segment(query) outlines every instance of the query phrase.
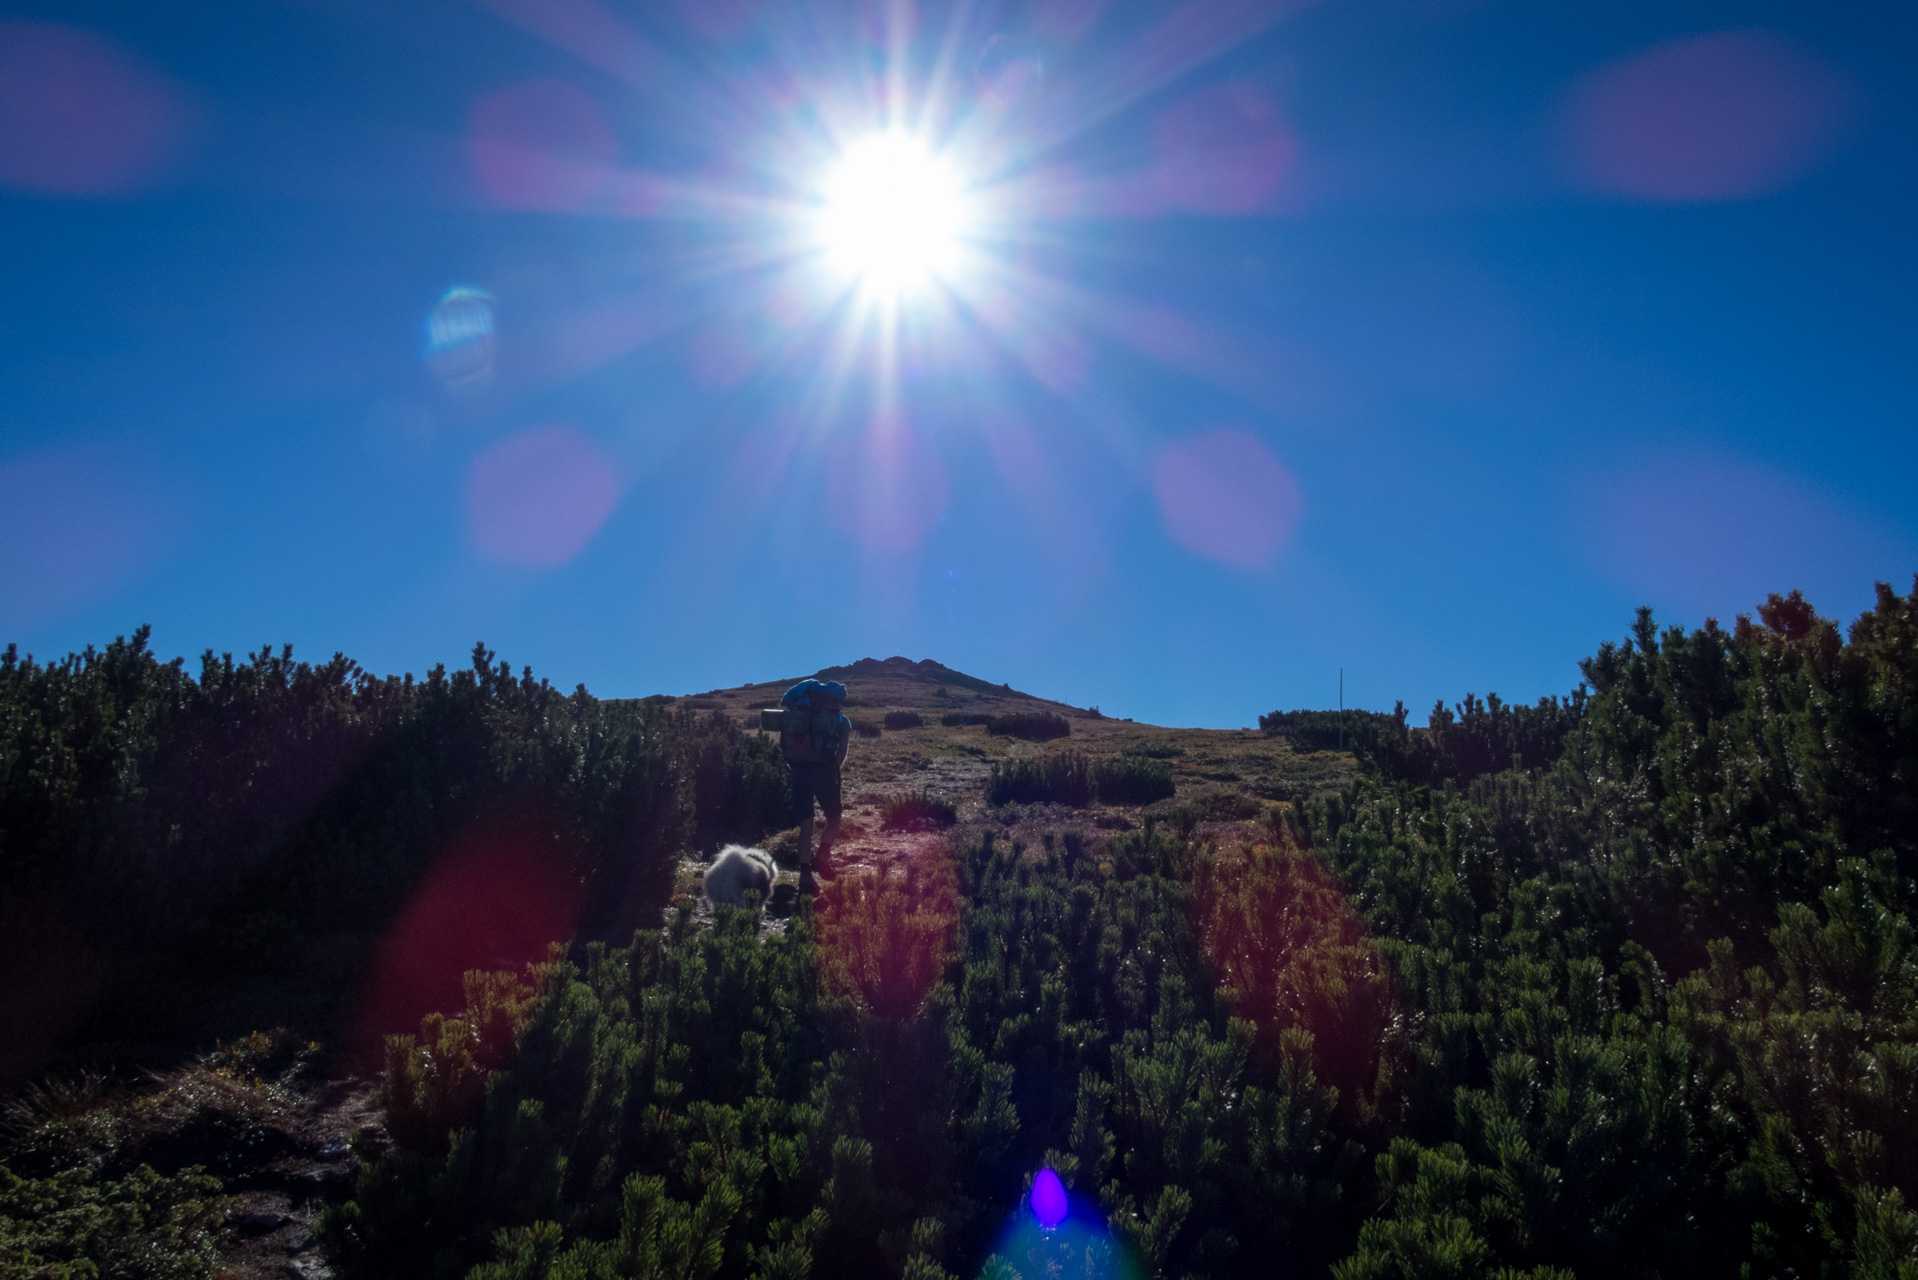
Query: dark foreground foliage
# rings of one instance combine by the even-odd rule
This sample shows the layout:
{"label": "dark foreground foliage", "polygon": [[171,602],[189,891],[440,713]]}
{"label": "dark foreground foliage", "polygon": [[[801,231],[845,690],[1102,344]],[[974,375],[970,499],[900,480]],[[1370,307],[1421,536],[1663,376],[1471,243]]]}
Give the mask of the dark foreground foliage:
{"label": "dark foreground foliage", "polygon": [[203,1280],[210,1275],[228,1204],[222,1183],[240,1163],[255,1165],[293,1145],[284,1131],[285,1103],[311,1067],[317,1046],[278,1031],[251,1035],[135,1088],[96,1073],[50,1080],[12,1096],[0,1116],[0,1278],[24,1280],[126,1277],[130,1280]]}
{"label": "dark foreground foliage", "polygon": [[[0,1036],[0,1085],[86,1014],[89,992],[113,987],[131,973],[178,996],[198,984],[247,974],[306,973],[309,948],[321,938],[375,934],[462,830],[508,824],[584,905],[583,929],[629,929],[635,917],[666,902],[673,863],[682,847],[753,838],[785,822],[788,779],[773,742],[738,730],[725,716],[672,710],[657,701],[608,703],[513,672],[481,646],[464,672],[435,667],[424,679],[372,676],[342,656],[314,666],[264,648],[243,662],[207,653],[196,676],[151,654],[145,631],[52,664],[0,654],[0,956],[21,993],[9,1035]],[[315,986],[351,988],[352,981],[314,971]]]}
{"label": "dark foreground foliage", "polygon": [[[1918,584],[1907,598],[1886,589],[1846,635],[1793,595],[1730,628],[1659,629],[1649,615],[1584,664],[1580,690],[1527,708],[1469,699],[1420,730],[1381,716],[1353,747],[1366,767],[1349,785],[1224,819],[1174,804],[1169,822],[1109,836],[1063,829],[1024,846],[987,831],[882,876],[848,872],[776,932],[745,910],[573,944],[525,971],[471,976],[464,1003],[389,1044],[380,1086],[397,1151],[370,1164],[321,1234],[345,1277],[912,1276],[1091,1274],[1123,1255],[1153,1276],[1395,1278],[1707,1277],[1711,1280],[1914,1280],[1918,1263]],[[197,1186],[126,1183],[138,1166],[75,1175],[13,1161],[8,1178],[75,1183],[0,1190],[78,1222],[119,1195],[190,1244]],[[1110,1231],[1061,1266],[1001,1234],[1043,1165]],[[1000,767],[988,798],[1089,804],[1104,792],[1096,761],[1055,752]],[[681,804],[682,833],[740,825],[761,791],[731,783],[714,805]],[[8,1226],[37,1260],[76,1258],[73,1234],[29,1237]],[[76,830],[114,831],[113,810],[79,805]]]}
{"label": "dark foreground foliage", "polygon": [[[1414,762],[1307,807],[1312,840],[1329,856],[1408,1001],[1405,1080],[1377,1171],[1377,1204],[1339,1278],[1481,1274],[1505,1266],[1594,1275],[1911,1276],[1918,1266],[1918,964],[1911,923],[1918,836],[1918,601],[1886,589],[1845,638],[1797,596],[1771,598],[1755,623],[1662,631],[1642,612],[1625,644],[1607,644],[1583,666],[1590,690],[1533,721],[1566,720],[1561,739],[1534,743],[1542,763],[1477,774],[1471,751],[1452,752],[1459,778]],[[1478,732],[1482,747],[1526,759],[1526,734],[1486,713],[1437,724],[1437,738]],[[1449,758],[1427,743],[1412,758]]]}
{"label": "dark foreground foliage", "polygon": [[[577,961],[541,968],[514,1055],[483,1089],[421,1089],[421,1081],[472,1078],[469,1033],[500,981],[476,978],[468,1014],[394,1043],[384,1086],[388,1096],[431,1097],[442,1122],[404,1128],[408,1151],[366,1170],[354,1201],[327,1216],[323,1235],[346,1276],[471,1275],[489,1280],[668,1274],[869,1276],[977,1274],[1039,1165],[1047,1163],[1117,1224],[1117,1243],[1157,1271],[1271,1275],[1274,1250],[1290,1259],[1280,1274],[1311,1274],[1329,1261],[1323,1219],[1343,1205],[1340,1177],[1356,1168],[1357,1149],[1330,1130],[1339,1093],[1316,1078],[1313,1038],[1290,1011],[1249,992],[1220,997],[1195,912],[1193,848],[1150,830],[1093,849],[1074,832],[1038,851],[987,839],[900,882],[849,878],[819,914],[804,910],[784,936],[760,939],[753,914],[723,910],[716,928],[644,932],[625,950],[588,946]],[[1352,965],[1335,936],[1301,938],[1293,976],[1304,990]]]}

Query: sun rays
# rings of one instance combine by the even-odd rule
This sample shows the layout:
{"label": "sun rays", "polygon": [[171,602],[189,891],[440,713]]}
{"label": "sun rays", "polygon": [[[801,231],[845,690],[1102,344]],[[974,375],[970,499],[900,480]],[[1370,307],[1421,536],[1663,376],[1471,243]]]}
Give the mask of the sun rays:
{"label": "sun rays", "polygon": [[[953,438],[1044,402],[1058,405],[1051,448],[1068,421],[1081,419],[1119,470],[1144,475],[1159,432],[1098,387],[1100,362],[1147,363],[1210,382],[1233,398],[1268,399],[1270,381],[1217,341],[1192,354],[1159,333],[1155,309],[1084,269],[1117,223],[1170,215],[1243,217],[1266,214],[1291,162],[1291,137],[1263,92],[1240,82],[1176,90],[1169,102],[1144,102],[1287,13],[1286,4],[1223,0],[1230,21],[1195,21],[1190,6],[1142,27],[1127,19],[1096,41],[1097,5],[1076,25],[1009,36],[966,8],[935,19],[900,5],[877,5],[827,30],[769,8],[721,39],[661,29],[656,39],[589,3],[598,23],[617,22],[646,48],[647,76],[622,76],[632,125],[654,137],[643,172],[609,158],[603,123],[555,91],[492,94],[488,103],[544,108],[529,120],[485,117],[480,184],[508,207],[650,223],[632,259],[633,287],[680,321],[656,339],[686,345],[684,366],[715,419],[741,423],[775,417],[794,438],[793,471],[860,475],[851,500],[880,514],[852,521],[851,535],[873,556],[911,558],[942,517],[951,490],[923,481],[984,441]],[[503,5],[494,10],[579,57],[608,43]],[[847,450],[946,462],[915,468],[855,465]],[[1210,332],[1203,320],[1179,316],[1178,334]],[[609,262],[607,286],[617,289],[626,267]],[[1137,127],[1108,128],[1127,111],[1139,112]],[[1081,499],[1061,489],[1049,502],[1073,508]]]}

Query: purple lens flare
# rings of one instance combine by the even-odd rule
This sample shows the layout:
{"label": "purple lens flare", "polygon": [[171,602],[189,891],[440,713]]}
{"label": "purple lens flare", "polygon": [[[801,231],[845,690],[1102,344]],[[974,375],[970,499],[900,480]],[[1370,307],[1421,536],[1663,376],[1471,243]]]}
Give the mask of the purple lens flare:
{"label": "purple lens flare", "polygon": [[1068,1213],[1068,1199],[1066,1191],[1058,1175],[1051,1168],[1042,1168],[1035,1178],[1030,1195],[1032,1209],[1041,1226],[1048,1230],[1055,1228],[1064,1221]]}

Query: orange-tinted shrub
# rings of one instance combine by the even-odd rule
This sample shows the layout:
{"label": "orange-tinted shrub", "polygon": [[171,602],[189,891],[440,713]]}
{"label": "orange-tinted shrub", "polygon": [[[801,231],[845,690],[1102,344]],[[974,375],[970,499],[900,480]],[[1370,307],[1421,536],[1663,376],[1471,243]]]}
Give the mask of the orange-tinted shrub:
{"label": "orange-tinted shrub", "polygon": [[949,959],[958,912],[956,876],[949,857],[925,855],[906,864],[903,875],[865,871],[843,874],[823,902],[816,923],[822,977],[829,991],[861,1002],[881,1017],[904,1020],[916,1013],[940,978]]}
{"label": "orange-tinted shrub", "polygon": [[1256,1049],[1269,1063],[1279,1061],[1283,1033],[1297,1027],[1313,1037],[1313,1066],[1320,1079],[1339,1089],[1341,1109],[1360,1115],[1375,1105],[1391,1071],[1390,1041],[1397,1026],[1396,1004],[1384,965],[1358,917],[1328,871],[1310,851],[1287,845],[1260,844],[1227,852],[1206,851],[1194,865],[1196,926],[1220,989],[1234,1014],[1254,1024]]}

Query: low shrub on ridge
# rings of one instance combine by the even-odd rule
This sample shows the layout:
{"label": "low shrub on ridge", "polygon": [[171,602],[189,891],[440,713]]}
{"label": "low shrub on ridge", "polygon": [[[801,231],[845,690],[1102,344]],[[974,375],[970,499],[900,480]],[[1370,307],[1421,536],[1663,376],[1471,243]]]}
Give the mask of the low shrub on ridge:
{"label": "low shrub on ridge", "polygon": [[987,801],[994,806],[1009,803],[1056,803],[1081,808],[1095,802],[1108,805],[1142,805],[1173,796],[1175,788],[1171,770],[1166,764],[1133,754],[1091,761],[1078,752],[1065,752],[1031,759],[1007,761],[995,767],[987,782]]}
{"label": "low shrub on ridge", "polygon": [[1029,759],[1011,760],[995,766],[987,784],[987,802],[995,806],[1010,803],[1059,803],[1082,809],[1092,801],[1090,774],[1086,758],[1077,752],[1066,752]]}
{"label": "low shrub on ridge", "polygon": [[1047,741],[1071,735],[1070,722],[1064,717],[1053,713],[1022,711],[988,717],[986,721],[987,733],[996,736],[1004,736],[1033,741]]}

